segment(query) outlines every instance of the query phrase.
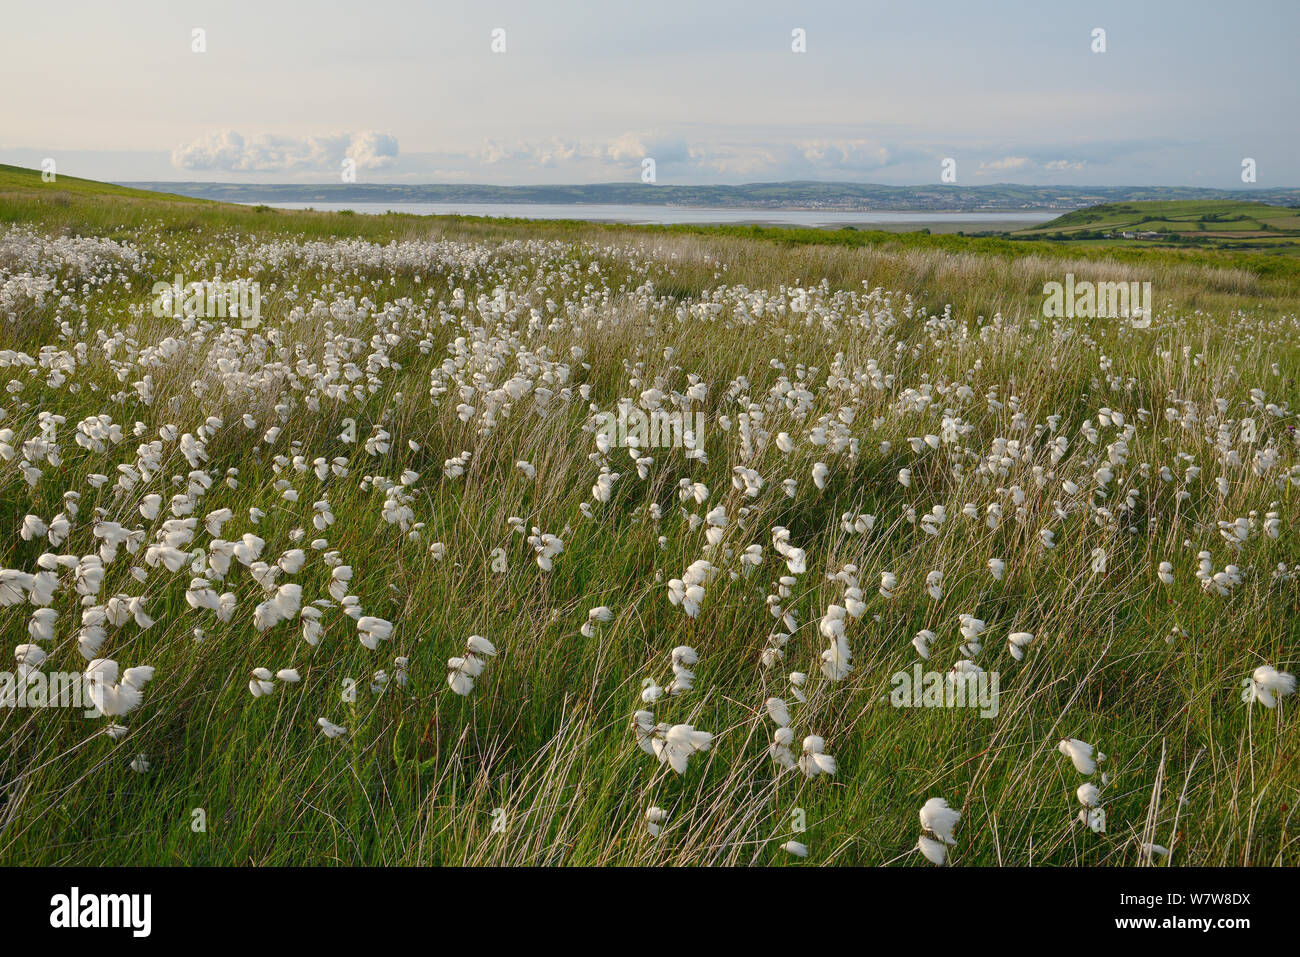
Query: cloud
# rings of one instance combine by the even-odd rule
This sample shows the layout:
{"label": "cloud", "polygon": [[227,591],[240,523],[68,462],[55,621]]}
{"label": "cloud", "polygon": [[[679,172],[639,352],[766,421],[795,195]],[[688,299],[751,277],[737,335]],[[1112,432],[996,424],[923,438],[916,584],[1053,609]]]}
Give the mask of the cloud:
{"label": "cloud", "polygon": [[816,139],[800,143],[798,147],[801,157],[815,168],[837,169],[841,168],[864,169],[878,169],[891,164],[890,148],[882,144],[864,139]]}
{"label": "cloud", "polygon": [[172,151],[171,162],[174,167],[189,170],[241,172],[337,171],[346,158],[352,159],[358,170],[387,168],[396,161],[399,151],[397,139],[391,135],[374,131],[352,133],[342,132],[304,138],[257,134],[245,137],[232,129],[207,134]]}
{"label": "cloud", "polygon": [[988,162],[979,163],[979,169],[999,172],[1016,171],[1030,167],[1034,164],[1029,158],[1021,156],[1008,156]]}
{"label": "cloud", "polygon": [[471,151],[471,155],[486,164],[516,163],[552,167],[560,164],[578,161],[638,166],[643,158],[653,157],[658,165],[675,162],[685,162],[692,158],[692,152],[686,142],[680,138],[633,132],[628,132],[609,140],[564,140],[557,138],[509,143],[488,140],[479,150]]}
{"label": "cloud", "polygon": [[392,165],[398,156],[399,150],[397,139],[391,135],[374,131],[366,131],[352,135],[346,155],[354,160],[358,169],[380,169]]}
{"label": "cloud", "polygon": [[1126,170],[1147,169],[1177,145],[1154,139],[1049,145],[956,137],[937,143],[899,126],[866,131],[842,126],[810,124],[777,131],[766,125],[727,127],[684,125],[678,127],[614,128],[594,137],[554,134],[440,144],[437,151],[399,150],[395,137],[377,132],[344,132],[301,138],[218,131],[176,149],[171,159],[172,170],[194,171],[173,178],[242,180],[254,174],[275,182],[317,182],[337,179],[342,158],[352,156],[359,171],[370,170],[369,181],[408,182],[493,182],[505,184],[640,182],[642,159],[654,158],[659,184],[770,182],[797,180],[868,182],[909,185],[939,182],[941,158],[955,155],[963,176],[974,182],[1078,183],[1101,185],[1120,156]]}
{"label": "cloud", "polygon": [[628,132],[609,143],[604,150],[605,158],[616,163],[633,163],[639,165],[642,159],[648,157],[654,158],[657,166],[688,162],[697,156],[685,140],[678,137],[656,133],[644,133]]}
{"label": "cloud", "polygon": [[615,162],[639,161],[645,157],[652,155],[640,134],[628,132],[613,140],[605,149],[605,154],[607,158]]}
{"label": "cloud", "polygon": [[574,176],[609,175],[615,171],[640,170],[641,161],[647,157],[655,159],[657,167],[688,164],[696,158],[696,154],[683,139],[663,135],[628,132],[611,139],[595,140],[565,140],[558,138],[507,143],[491,140],[485,142],[481,148],[458,154],[467,161],[489,166],[508,167],[513,175],[526,175],[528,170],[565,168],[575,171]]}
{"label": "cloud", "polygon": [[542,170],[567,171],[566,182],[580,182],[639,176],[642,159],[653,158],[662,182],[666,173],[675,182],[865,177],[887,170],[897,171],[924,163],[927,170],[937,162],[929,151],[881,140],[838,136],[809,136],[789,143],[753,135],[690,138],[664,131],[627,131],[609,138],[590,140],[543,139],[508,142],[487,141],[479,149],[439,155],[453,162],[457,160],[493,168],[516,178]]}
{"label": "cloud", "polygon": [[488,165],[511,165],[553,167],[579,159],[596,156],[595,148],[581,143],[552,138],[530,143],[500,143],[489,139],[479,150],[472,150],[465,154],[468,159]]}
{"label": "cloud", "polygon": [[718,174],[731,178],[766,178],[783,163],[782,157],[772,150],[762,146],[740,149],[725,146],[708,148],[697,148],[691,151],[690,158],[692,165],[691,171]]}

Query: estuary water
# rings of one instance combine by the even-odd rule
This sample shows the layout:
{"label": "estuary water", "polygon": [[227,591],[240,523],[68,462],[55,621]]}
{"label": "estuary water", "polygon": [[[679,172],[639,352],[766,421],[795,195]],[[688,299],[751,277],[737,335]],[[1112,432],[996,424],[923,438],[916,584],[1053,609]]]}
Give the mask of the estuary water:
{"label": "estuary water", "polygon": [[531,219],[567,219],[606,223],[641,224],[750,224],[829,228],[848,226],[889,229],[930,228],[935,231],[1010,229],[1024,228],[1056,218],[1065,210],[950,212],[922,211],[866,211],[689,207],[642,205],[496,203],[294,203],[266,203],[274,208],[331,211],[351,210],[363,214],[403,213],[421,215],[454,215]]}

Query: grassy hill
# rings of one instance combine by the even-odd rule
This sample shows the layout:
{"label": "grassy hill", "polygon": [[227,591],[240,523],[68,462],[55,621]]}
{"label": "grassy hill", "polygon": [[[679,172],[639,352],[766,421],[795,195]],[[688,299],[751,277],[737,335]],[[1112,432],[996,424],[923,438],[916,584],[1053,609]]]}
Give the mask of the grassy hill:
{"label": "grassy hill", "polygon": [[[155,201],[160,198],[158,192],[62,175],[57,175],[53,182],[43,182],[41,171],[8,165],[0,164],[0,202],[9,201],[33,195],[31,190],[40,189],[47,200],[57,203],[61,201],[60,197],[110,196]],[[200,199],[172,194],[163,194],[167,198],[178,202],[201,203],[206,201]]]}
{"label": "grassy hill", "polygon": [[1230,200],[1109,203],[1073,211],[1044,224],[1015,232],[1015,237],[1076,242],[1137,242],[1270,251],[1293,254],[1300,253],[1300,208]]}

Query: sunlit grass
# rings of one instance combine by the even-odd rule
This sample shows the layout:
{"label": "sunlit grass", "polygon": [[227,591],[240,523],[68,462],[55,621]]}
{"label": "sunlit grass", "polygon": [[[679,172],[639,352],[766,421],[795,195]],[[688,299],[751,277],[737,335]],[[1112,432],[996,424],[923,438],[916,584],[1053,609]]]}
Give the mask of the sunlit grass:
{"label": "sunlit grass", "polygon": [[[816,243],[802,236],[274,212],[18,182],[0,176],[0,220],[48,234],[109,236],[145,254],[139,272],[106,266],[95,283],[69,263],[51,271],[63,285],[38,301],[17,295],[0,319],[0,355],[70,352],[76,369],[56,385],[47,366],[3,362],[0,428],[31,439],[43,413],[58,413],[61,457],[32,488],[12,462],[0,463],[0,568],[32,570],[43,553],[89,554],[93,516],[154,529],[136,510],[148,490],[170,497],[193,468],[167,443],[160,482],[121,492],[90,487],[171,423],[191,434],[211,415],[224,420],[207,447],[212,485],[194,514],[230,507],[227,539],[251,530],[266,540],[266,562],[321,535],[355,572],[349,592],[395,629],[376,652],[360,645],[353,621],[334,608],[314,649],[293,621],[259,633],[252,614],[264,591],[241,566],[220,586],[240,599],[227,625],[185,604],[189,570],[130,578],[131,557],[110,563],[101,594],[145,594],[154,627],[112,630],[102,654],[157,671],[123,739],[74,710],[0,712],[0,859],[7,863],[743,864],[795,862],[778,846],[796,838],[819,864],[919,863],[917,809],[936,794],[961,811],[956,864],[1138,864],[1143,841],[1173,847],[1175,864],[1293,863],[1297,773],[1294,698],[1274,711],[1243,706],[1240,682],[1260,663],[1296,668],[1296,583],[1270,577],[1296,556],[1293,417],[1256,410],[1252,387],[1276,404],[1297,404],[1296,281],[1228,258],[1060,256],[909,239]],[[607,410],[655,384],[683,393],[690,374],[706,384],[704,461],[656,448],[645,481],[622,448],[602,460],[621,475],[608,502],[596,502],[588,403]],[[1001,674],[1000,711],[891,708],[890,676],[915,664],[914,633],[934,630],[933,670],[952,666],[962,612],[989,622],[980,664]],[[1053,327],[1037,310],[1043,281],[1065,273],[1154,281],[1159,320],[1151,331],[1112,322]],[[666,684],[672,647],[698,649],[694,691],[656,703],[655,720],[706,728],[715,738],[679,776],[636,747],[630,721],[647,677]],[[184,323],[150,314],[153,282],[213,277],[216,267],[263,284],[262,327],[238,332],[225,320]],[[454,372],[448,394],[429,397],[460,337],[502,349],[493,387],[526,365],[531,391],[483,435],[483,391],[466,423]],[[704,555],[704,532],[686,518],[725,505],[727,546],[762,545],[764,563],[749,575],[715,577],[694,620],[668,601],[668,582]],[[848,626],[855,670],[838,683],[821,676],[819,619],[845,590],[830,574],[857,565],[867,612]],[[797,736],[821,734],[839,766],[833,777],[777,772],[764,698],[791,700]],[[1105,751],[1107,831],[1098,835],[1077,823],[1079,775],[1056,748],[1062,737],[1087,740]],[[783,628],[764,603],[787,568],[772,546],[772,527],[784,526],[809,560],[783,607],[798,617],[780,665],[760,664],[770,634]],[[1108,406],[1137,427],[1104,499],[1093,494],[1092,475],[1121,431],[1108,426],[1094,446],[1079,431]],[[466,698],[451,692],[446,666],[472,635],[487,635],[499,650]],[[346,342],[362,394],[328,400],[312,382],[329,342]],[[27,513],[49,519],[79,490],[80,519],[63,547],[15,534]],[[907,438],[941,432],[946,407],[971,425],[959,477],[946,450],[913,453]],[[79,670],[76,597],[63,591],[47,669]],[[1227,598],[1206,590],[1193,575],[1201,548],[1249,572]],[[382,517],[383,484],[410,469],[415,539]],[[104,455],[76,447],[75,423],[106,412],[128,435]],[[789,455],[770,443],[744,458],[738,418],[752,403],[767,414],[759,428],[798,439]],[[856,454],[809,443],[810,426],[851,407]],[[543,573],[511,517],[564,539],[552,571]],[[303,680],[255,700],[246,687],[253,667],[298,668]],[[532,410],[546,362],[566,366],[571,399]],[[1,653],[28,641],[29,605],[0,608]],[[1000,475],[978,467],[998,436],[1035,445]],[[275,456],[349,457],[346,477],[298,470]],[[312,550],[298,582],[306,601],[325,595],[330,571]],[[1240,552],[1227,548],[1215,524],[1256,512],[1255,530]],[[814,394],[802,417],[770,393],[784,374]],[[409,657],[409,684],[372,692],[373,674]],[[766,485],[750,500],[731,484],[735,465],[758,470]],[[904,391],[949,386],[924,412],[906,411]],[[935,537],[908,520],[938,503],[948,518]],[[1084,485],[1064,518],[1054,515],[1063,476]],[[311,529],[312,503],[327,496],[336,521],[325,531]],[[707,505],[680,502],[680,478],[709,486]],[[843,513],[877,515],[871,534],[846,534]],[[1005,648],[1014,630],[1037,636],[1020,663]],[[380,426],[392,436],[389,451],[370,456],[361,446]],[[1280,462],[1255,476],[1250,454],[1271,444]],[[787,673],[807,672],[807,703],[793,704]],[[643,815],[653,805],[668,812],[659,838],[650,837]],[[582,636],[589,609],[603,604],[614,617]],[[443,463],[470,451],[463,477],[446,478]],[[943,599],[926,595],[926,574],[944,570]],[[1055,467],[1045,453],[1057,433],[1071,446]],[[1223,465],[1218,425],[1244,461]],[[876,594],[882,570],[900,580],[893,599]],[[1236,437],[1246,415],[1261,429],[1252,447]],[[1028,493],[1022,522],[1005,492],[1015,485]],[[1267,511],[1282,516],[1278,539],[1258,531]],[[349,729],[337,740],[320,735],[319,716]],[[995,530],[982,520],[994,500],[1007,514]],[[783,308],[749,322],[757,297]],[[147,373],[154,382],[149,405],[132,386]],[[1171,587],[1154,575],[1163,559],[1178,570]],[[810,478],[817,461],[829,464],[825,490]],[[1105,573],[1089,570],[1095,548],[1107,550]],[[1116,511],[1131,486],[1141,491],[1132,511]],[[300,492],[295,504],[273,487],[282,478]],[[990,557],[1007,562],[1002,582],[987,572]],[[1204,469],[1187,483],[1182,452]],[[1054,529],[1057,548],[1044,549],[1038,529]],[[1059,432],[1034,432],[1056,414]],[[340,441],[352,419],[359,442]]]}

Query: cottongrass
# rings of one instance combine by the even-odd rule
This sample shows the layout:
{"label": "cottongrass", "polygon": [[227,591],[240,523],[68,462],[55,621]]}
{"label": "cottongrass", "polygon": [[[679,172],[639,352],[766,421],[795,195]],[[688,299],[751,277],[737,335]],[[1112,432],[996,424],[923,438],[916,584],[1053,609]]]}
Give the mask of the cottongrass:
{"label": "cottongrass", "polygon": [[[1294,773],[1274,759],[1296,740],[1285,699],[1296,690],[1284,641],[1299,568],[1291,520],[1300,467],[1291,409],[1298,329],[1294,315],[1238,315],[1229,323],[1172,306],[1152,330],[1103,329],[1022,315],[930,311],[911,294],[867,283],[733,278],[742,266],[696,241],[406,238],[391,243],[209,232],[192,239],[147,224],[111,241],[4,233],[0,433],[0,623],[23,678],[75,666],[94,689],[95,718],[10,709],[0,719],[11,746],[0,761],[0,854],[48,861],[59,842],[31,805],[31,793],[61,794],[93,819],[112,812],[114,788],[78,788],[107,748],[122,749],[119,770],[242,797],[231,813],[263,860],[303,860],[242,821],[261,795],[340,858],[375,861],[716,863],[907,860],[912,802],[940,787],[964,808],[927,800],[916,847],[930,863],[952,863],[959,820],[966,863],[1126,863],[1179,854],[1194,862],[1289,860],[1293,847],[1277,800]],[[261,327],[251,330],[203,315],[152,322],[138,301],[141,276],[160,261],[204,269],[212,261],[276,287]],[[1000,671],[1003,690],[997,717],[891,708],[881,694],[893,673],[930,660],[952,680]],[[596,425],[601,410],[702,412],[705,429],[669,446],[612,442]],[[1209,765],[1185,757],[1183,792],[1143,809],[1127,795],[1164,786],[1165,746],[1196,756],[1209,735],[1217,747]],[[1074,792],[1079,816],[1059,812],[1063,768],[1090,777]],[[1129,836],[1179,823],[1194,832],[1168,848]],[[1077,737],[1058,741],[1068,763],[1042,758],[1060,732],[1110,742],[1113,761]],[[1238,683],[1270,721],[1223,707]],[[815,839],[787,840],[792,812],[811,812]],[[806,252],[831,273],[848,261]]]}

